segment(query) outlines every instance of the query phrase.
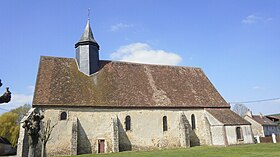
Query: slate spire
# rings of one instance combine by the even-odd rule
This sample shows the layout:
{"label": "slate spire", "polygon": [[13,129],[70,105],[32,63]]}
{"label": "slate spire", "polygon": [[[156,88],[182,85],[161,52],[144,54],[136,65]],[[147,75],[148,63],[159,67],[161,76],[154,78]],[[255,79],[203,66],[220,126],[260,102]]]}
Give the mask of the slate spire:
{"label": "slate spire", "polygon": [[76,52],[76,58],[79,68],[80,71],[88,75],[90,75],[98,71],[99,69],[99,46],[95,39],[94,38],[91,27],[90,26],[90,20],[88,19],[86,26],[82,35],[79,41],[75,44]]}
{"label": "slate spire", "polygon": [[75,48],[76,48],[80,45],[92,44],[97,46],[99,51],[99,46],[97,42],[95,40],[93,35],[92,30],[90,26],[90,19],[88,19],[86,26],[82,35],[79,41],[75,44]]}

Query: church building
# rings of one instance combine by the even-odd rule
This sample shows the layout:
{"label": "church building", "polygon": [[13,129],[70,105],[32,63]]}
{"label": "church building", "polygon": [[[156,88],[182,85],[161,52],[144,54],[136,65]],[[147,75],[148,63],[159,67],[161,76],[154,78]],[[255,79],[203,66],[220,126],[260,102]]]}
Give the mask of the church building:
{"label": "church building", "polygon": [[[52,124],[56,124],[47,145],[46,149],[48,156],[104,153],[135,150],[148,150],[174,148],[186,148],[199,145],[222,146],[253,143],[251,124],[230,110],[230,106],[214,87],[201,68],[180,66],[156,65],[134,63],[106,60],[100,60],[99,55],[99,46],[94,37],[88,20],[84,32],[79,41],[75,44],[76,52],[76,58],[42,57],[41,56],[32,106],[39,109],[44,116],[46,122],[49,118]],[[18,147],[24,149],[26,134],[21,127],[20,139]],[[18,156],[23,156],[19,151]]]}

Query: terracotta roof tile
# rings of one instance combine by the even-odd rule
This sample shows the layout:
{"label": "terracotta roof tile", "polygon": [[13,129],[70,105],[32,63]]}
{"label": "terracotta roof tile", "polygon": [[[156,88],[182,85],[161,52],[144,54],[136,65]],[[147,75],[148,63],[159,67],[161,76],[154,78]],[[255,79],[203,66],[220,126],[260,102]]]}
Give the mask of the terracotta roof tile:
{"label": "terracotta roof tile", "polygon": [[260,124],[263,125],[278,125],[266,117],[264,116],[257,115],[253,115],[252,118],[254,120]]}
{"label": "terracotta roof tile", "polygon": [[88,76],[79,71],[75,59],[69,58],[47,57],[41,57],[34,96],[33,102],[33,106],[52,105],[79,106],[135,107],[221,107],[225,107],[229,108],[229,106],[208,79],[200,68],[173,66],[152,65],[132,63],[112,61],[100,61],[101,65],[101,69],[96,73]]}
{"label": "terracotta roof tile", "polygon": [[271,120],[272,119],[280,120],[280,116],[265,116]]}
{"label": "terracotta roof tile", "polygon": [[229,109],[206,109],[206,111],[207,111],[212,115],[219,121],[225,125],[250,125],[250,123],[244,119],[234,112]]}

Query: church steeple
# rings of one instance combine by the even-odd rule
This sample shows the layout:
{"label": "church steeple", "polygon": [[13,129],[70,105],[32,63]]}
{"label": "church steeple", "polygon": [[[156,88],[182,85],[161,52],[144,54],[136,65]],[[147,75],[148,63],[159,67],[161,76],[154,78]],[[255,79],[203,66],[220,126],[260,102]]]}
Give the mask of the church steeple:
{"label": "church steeple", "polygon": [[84,32],[79,41],[75,44],[75,48],[76,48],[80,45],[92,44],[96,45],[98,48],[99,51],[99,46],[97,42],[95,41],[90,25],[90,20],[88,19],[86,26],[84,30]]}
{"label": "church steeple", "polygon": [[88,19],[84,32],[81,37],[79,41],[75,44],[76,52],[76,58],[81,72],[82,72],[88,75],[92,74],[98,71],[99,69],[99,46],[97,42],[95,41],[90,25],[90,20]]}

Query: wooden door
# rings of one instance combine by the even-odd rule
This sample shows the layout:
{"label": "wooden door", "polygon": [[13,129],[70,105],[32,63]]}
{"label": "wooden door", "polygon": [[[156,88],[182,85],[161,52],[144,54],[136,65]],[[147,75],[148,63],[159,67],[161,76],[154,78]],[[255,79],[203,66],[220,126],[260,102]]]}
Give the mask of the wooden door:
{"label": "wooden door", "polygon": [[98,153],[104,153],[105,151],[105,140],[98,140]]}

